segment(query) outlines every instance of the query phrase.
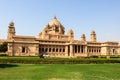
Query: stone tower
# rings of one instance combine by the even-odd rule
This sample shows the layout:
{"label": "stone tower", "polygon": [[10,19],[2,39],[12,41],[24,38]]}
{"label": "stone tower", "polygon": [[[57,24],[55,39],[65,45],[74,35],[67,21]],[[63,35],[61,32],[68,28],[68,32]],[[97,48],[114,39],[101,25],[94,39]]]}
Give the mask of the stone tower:
{"label": "stone tower", "polygon": [[69,39],[70,41],[74,40],[74,33],[72,29],[69,29],[69,30],[67,34],[69,37]]}
{"label": "stone tower", "polygon": [[10,40],[11,40],[14,35],[15,37],[15,32],[16,34],[14,24],[13,22],[10,22],[8,28],[8,32],[7,39]]}
{"label": "stone tower", "polygon": [[95,42],[96,42],[96,34],[94,30],[93,30],[90,35],[91,35],[90,41]]}
{"label": "stone tower", "polygon": [[86,41],[86,39],[85,34],[82,34],[81,37],[81,41]]}

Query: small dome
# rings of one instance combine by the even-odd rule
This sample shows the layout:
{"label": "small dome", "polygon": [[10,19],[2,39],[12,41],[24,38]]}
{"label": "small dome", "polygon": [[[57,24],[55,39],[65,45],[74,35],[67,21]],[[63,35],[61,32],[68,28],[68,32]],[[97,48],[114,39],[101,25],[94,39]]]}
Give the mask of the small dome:
{"label": "small dome", "polygon": [[68,35],[73,35],[74,33],[72,29],[69,29],[68,31]]}
{"label": "small dome", "polygon": [[73,30],[71,29],[70,28],[68,32],[73,33]]}
{"label": "small dome", "polygon": [[83,34],[82,33],[81,38],[85,38],[85,34]]}
{"label": "small dome", "polygon": [[90,33],[92,34],[96,34],[94,30]]}
{"label": "small dome", "polygon": [[10,26],[14,26],[14,22],[10,22],[9,24]]}
{"label": "small dome", "polygon": [[85,34],[82,34],[81,37],[81,41],[86,41],[86,39]]}

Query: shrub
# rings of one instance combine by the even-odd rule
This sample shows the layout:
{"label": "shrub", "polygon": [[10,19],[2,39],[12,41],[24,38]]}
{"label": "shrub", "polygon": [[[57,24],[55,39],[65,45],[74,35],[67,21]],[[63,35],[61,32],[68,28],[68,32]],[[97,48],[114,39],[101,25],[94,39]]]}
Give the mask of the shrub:
{"label": "shrub", "polygon": [[7,43],[5,42],[1,44],[0,45],[0,52],[6,52],[7,50]]}
{"label": "shrub", "polygon": [[22,57],[15,58],[8,57],[6,58],[0,58],[0,63],[15,63],[30,64],[97,64],[112,63],[120,63],[120,59],[111,59],[107,60],[106,58],[83,58],[85,59],[77,58],[35,58],[37,57],[33,58],[27,58],[25,57],[26,58]]}
{"label": "shrub", "polygon": [[0,56],[9,56],[5,53],[0,53]]}

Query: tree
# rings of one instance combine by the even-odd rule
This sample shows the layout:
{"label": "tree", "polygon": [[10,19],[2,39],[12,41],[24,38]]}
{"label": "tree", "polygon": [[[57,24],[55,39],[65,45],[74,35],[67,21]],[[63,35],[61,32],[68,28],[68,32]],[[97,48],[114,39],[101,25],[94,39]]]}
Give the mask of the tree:
{"label": "tree", "polygon": [[6,42],[2,42],[4,43],[0,44],[0,52],[6,52],[7,50],[7,43]]}

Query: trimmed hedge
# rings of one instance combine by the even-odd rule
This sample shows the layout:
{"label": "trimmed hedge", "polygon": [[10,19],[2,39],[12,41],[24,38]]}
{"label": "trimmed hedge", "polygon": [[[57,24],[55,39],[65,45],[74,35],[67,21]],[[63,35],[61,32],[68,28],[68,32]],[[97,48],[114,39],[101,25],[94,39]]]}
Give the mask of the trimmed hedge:
{"label": "trimmed hedge", "polygon": [[21,57],[15,58],[11,58],[7,57],[9,58],[0,58],[0,63],[15,63],[30,64],[97,64],[112,63],[120,63],[120,59],[118,58],[119,59],[115,58],[117,59],[112,59],[98,58],[83,58],[85,59],[77,58],[22,58],[24,57],[20,58]]}
{"label": "trimmed hedge", "polygon": [[0,53],[0,56],[9,56],[5,53]]}

